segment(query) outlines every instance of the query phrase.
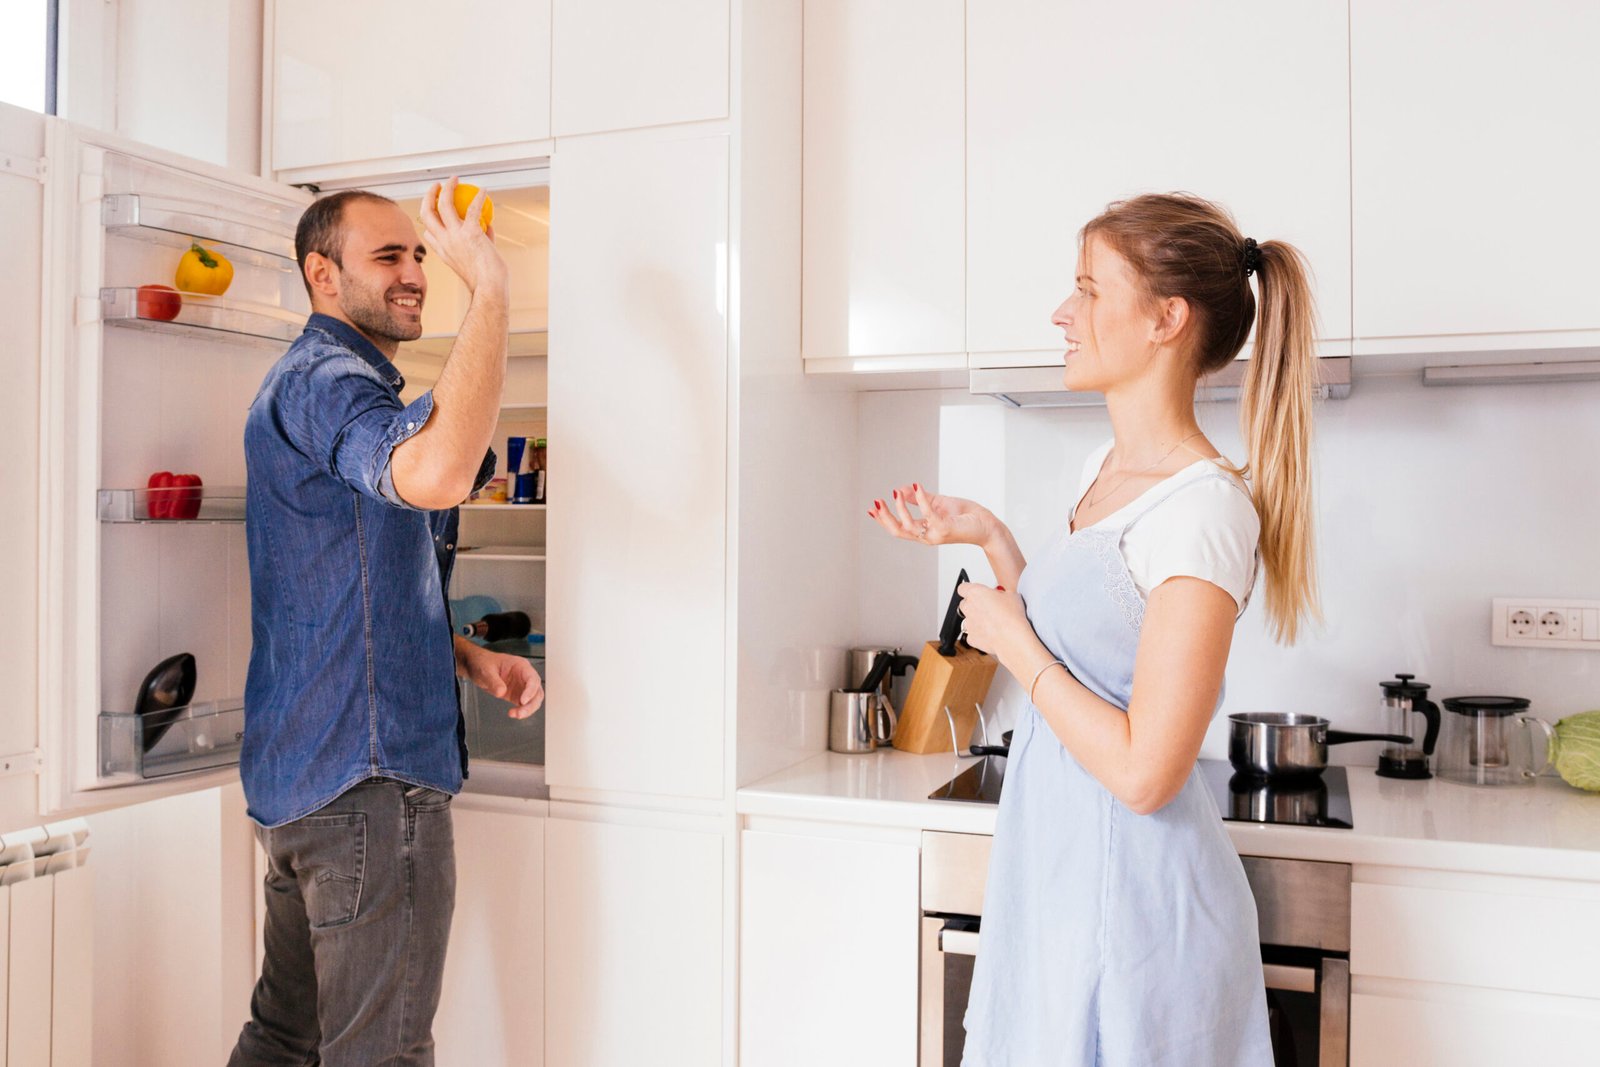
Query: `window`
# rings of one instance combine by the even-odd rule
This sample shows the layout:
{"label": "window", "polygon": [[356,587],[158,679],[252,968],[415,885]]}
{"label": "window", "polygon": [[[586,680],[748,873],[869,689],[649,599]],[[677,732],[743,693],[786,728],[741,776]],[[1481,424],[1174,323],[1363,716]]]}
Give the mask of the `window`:
{"label": "window", "polygon": [[0,39],[0,101],[48,114],[56,114],[56,75],[58,0],[7,0],[7,27]]}

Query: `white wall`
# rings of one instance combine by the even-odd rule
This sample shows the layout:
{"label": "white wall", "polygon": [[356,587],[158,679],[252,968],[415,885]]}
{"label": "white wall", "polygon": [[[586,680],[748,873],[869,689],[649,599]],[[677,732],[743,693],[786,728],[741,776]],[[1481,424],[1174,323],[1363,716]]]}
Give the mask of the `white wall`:
{"label": "white wall", "polygon": [[[1289,649],[1268,638],[1260,601],[1251,607],[1237,631],[1220,722],[1232,710],[1290,710],[1321,714],[1346,729],[1378,730],[1379,682],[1403,670],[1432,685],[1435,697],[1488,693],[1526,696],[1543,719],[1600,707],[1600,653],[1497,648],[1489,643],[1490,599],[1516,595],[1600,598],[1600,384],[1424,388],[1415,374],[1371,377],[1360,364],[1352,397],[1320,406],[1315,459],[1319,547],[1326,625]],[[979,551],[966,548],[928,550],[879,535],[864,514],[873,496],[886,497],[893,486],[912,479],[985,502],[1011,524],[1026,554],[1035,552],[1062,528],[1086,454],[1111,435],[1104,408],[1018,411],[953,392],[864,393],[858,419],[859,638],[919,645],[935,633],[957,566],[966,566],[975,580],[993,581]],[[1234,404],[1213,404],[1200,417],[1214,444],[1235,459],[1242,458]],[[1009,722],[1023,703],[1020,686],[998,680],[991,696]],[[1330,750],[1334,763],[1374,764],[1376,746],[1351,744]],[[1202,754],[1225,759],[1226,732],[1215,722]]]}

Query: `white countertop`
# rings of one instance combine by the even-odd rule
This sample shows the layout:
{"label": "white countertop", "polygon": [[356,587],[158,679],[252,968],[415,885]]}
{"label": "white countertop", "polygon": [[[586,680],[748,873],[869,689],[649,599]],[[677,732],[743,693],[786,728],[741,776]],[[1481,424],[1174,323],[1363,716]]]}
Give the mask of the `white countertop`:
{"label": "white countertop", "polygon": [[[1240,854],[1493,874],[1600,881],[1600,796],[1573,789],[1555,777],[1540,778],[1532,788],[1478,788],[1433,780],[1403,781],[1376,777],[1370,767],[1347,767],[1354,829],[1273,826],[1229,821],[1225,824]],[[923,756],[887,750],[861,755],[820,754],[739,790],[736,809],[741,814],[871,826],[993,834],[996,810],[992,805],[927,799],[928,794],[975,761],[946,754]]]}

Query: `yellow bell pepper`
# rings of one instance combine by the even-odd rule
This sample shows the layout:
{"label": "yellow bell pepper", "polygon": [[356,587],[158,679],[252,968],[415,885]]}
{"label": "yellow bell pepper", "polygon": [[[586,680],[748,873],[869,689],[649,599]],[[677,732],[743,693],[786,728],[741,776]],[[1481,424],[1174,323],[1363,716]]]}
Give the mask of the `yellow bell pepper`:
{"label": "yellow bell pepper", "polygon": [[176,271],[174,283],[176,288],[183,291],[216,296],[224,294],[233,280],[234,268],[228,260],[215,250],[205,248],[196,242],[181,258]]}

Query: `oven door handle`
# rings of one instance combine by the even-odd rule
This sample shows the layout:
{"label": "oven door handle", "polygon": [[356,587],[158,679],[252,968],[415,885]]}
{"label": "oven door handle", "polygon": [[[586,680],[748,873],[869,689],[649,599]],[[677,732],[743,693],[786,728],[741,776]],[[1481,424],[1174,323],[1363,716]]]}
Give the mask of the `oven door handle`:
{"label": "oven door handle", "polygon": [[1274,964],[1263,964],[1263,969],[1266,989],[1294,992],[1313,993],[1317,992],[1317,979],[1318,973],[1315,968]]}
{"label": "oven door handle", "polygon": [[978,952],[980,936],[979,932],[947,928],[939,931],[938,948],[943,953],[955,955],[976,956]]}

